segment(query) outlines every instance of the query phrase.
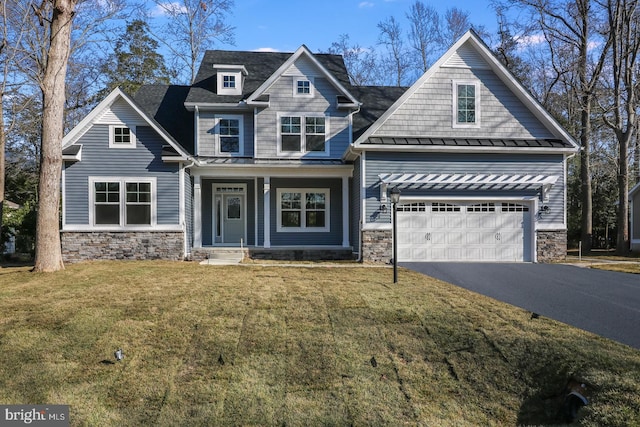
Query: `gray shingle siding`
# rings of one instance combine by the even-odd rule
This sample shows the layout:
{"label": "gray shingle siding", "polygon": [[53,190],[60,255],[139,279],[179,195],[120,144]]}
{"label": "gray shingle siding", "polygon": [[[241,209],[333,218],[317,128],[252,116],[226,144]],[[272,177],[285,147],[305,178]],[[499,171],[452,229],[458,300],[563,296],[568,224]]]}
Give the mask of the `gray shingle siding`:
{"label": "gray shingle siding", "polygon": [[[380,180],[378,175],[382,173],[446,173],[473,174],[478,173],[501,174],[539,174],[559,176],[558,182],[551,188],[549,205],[551,214],[541,217],[541,224],[564,223],[564,164],[562,155],[506,154],[502,155],[486,154],[461,154],[439,153],[428,154],[410,153],[397,153],[392,157],[385,153],[368,152],[366,156],[366,205],[365,220],[370,223],[390,223],[390,210],[380,212]],[[498,199],[510,196],[536,196],[536,190],[514,191],[484,191],[418,190],[403,190],[401,197],[405,198],[425,196],[437,196],[445,200],[449,197],[466,197],[470,198],[491,197]]]}
{"label": "gray shingle siding", "polygon": [[83,145],[82,161],[65,165],[66,217],[66,224],[89,225],[89,198],[88,177],[93,176],[136,177],[155,177],[157,181],[157,225],[179,225],[179,169],[177,164],[163,163],[161,159],[162,139],[149,127],[139,125],[136,129],[136,149],[109,149],[109,125],[94,125],[82,138],[78,143]]}
{"label": "gray shingle siding", "polygon": [[315,96],[311,98],[293,96],[294,76],[283,76],[274,83],[268,90],[270,97],[270,107],[259,111],[257,118],[257,126],[260,130],[254,155],[258,158],[277,158],[278,136],[278,112],[329,116],[329,122],[328,127],[330,152],[328,158],[339,159],[349,145],[349,120],[347,112],[337,110],[336,98],[338,94],[337,90],[325,78],[314,78]]}
{"label": "gray shingle siding", "polygon": [[[552,134],[504,84],[491,70],[445,68],[439,70],[409,99],[376,131],[374,136],[466,138],[554,138]],[[453,128],[453,91],[452,80],[479,80],[481,84],[480,107],[480,128]]]}

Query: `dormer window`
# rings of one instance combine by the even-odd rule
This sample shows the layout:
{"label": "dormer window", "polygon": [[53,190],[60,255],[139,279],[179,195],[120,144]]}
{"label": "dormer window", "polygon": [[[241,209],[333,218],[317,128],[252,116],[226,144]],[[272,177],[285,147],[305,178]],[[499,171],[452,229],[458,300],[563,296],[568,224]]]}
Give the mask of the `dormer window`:
{"label": "dormer window", "polygon": [[314,87],[312,78],[301,77],[294,79],[294,85],[293,92],[294,96],[301,97],[314,97]]}
{"label": "dormer window", "polygon": [[244,78],[248,73],[245,67],[240,65],[214,65],[214,67],[217,71],[217,95],[241,95]]}
{"label": "dormer window", "polygon": [[226,89],[232,89],[236,88],[236,76],[234,75],[223,75],[223,88]]}

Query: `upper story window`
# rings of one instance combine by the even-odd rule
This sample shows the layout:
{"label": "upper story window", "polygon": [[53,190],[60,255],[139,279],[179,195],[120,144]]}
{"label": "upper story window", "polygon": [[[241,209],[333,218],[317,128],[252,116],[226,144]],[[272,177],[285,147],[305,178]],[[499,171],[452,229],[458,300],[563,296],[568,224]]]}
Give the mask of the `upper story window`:
{"label": "upper story window", "polygon": [[218,139],[217,144],[217,154],[224,155],[242,154],[243,150],[243,123],[242,116],[217,116],[217,135]]}
{"label": "upper story window", "polygon": [[230,88],[235,88],[236,86],[236,76],[234,75],[224,75],[222,76],[223,80],[223,88],[227,89]]}
{"label": "upper story window", "polygon": [[293,95],[299,97],[314,97],[314,89],[313,78],[302,77],[300,78],[294,78],[294,86],[293,91],[294,89]]}
{"label": "upper story window", "polygon": [[242,91],[243,77],[248,74],[246,68],[241,65],[225,65],[215,64],[214,67],[217,71],[217,95],[241,95]]}
{"label": "upper story window", "polygon": [[472,127],[476,128],[480,126],[480,86],[478,81],[453,81],[454,100],[453,111],[453,127]]}
{"label": "upper story window", "polygon": [[109,148],[136,148],[135,129],[124,125],[110,125],[109,130]]}
{"label": "upper story window", "polygon": [[155,225],[155,179],[139,178],[90,177],[90,193],[89,198],[91,205],[91,224],[98,226],[128,227],[145,226]]}
{"label": "upper story window", "polygon": [[287,115],[280,117],[279,138],[279,145],[278,150],[280,155],[300,155],[310,153],[314,153],[318,155],[328,155],[327,128],[327,119],[323,116],[299,116]]}

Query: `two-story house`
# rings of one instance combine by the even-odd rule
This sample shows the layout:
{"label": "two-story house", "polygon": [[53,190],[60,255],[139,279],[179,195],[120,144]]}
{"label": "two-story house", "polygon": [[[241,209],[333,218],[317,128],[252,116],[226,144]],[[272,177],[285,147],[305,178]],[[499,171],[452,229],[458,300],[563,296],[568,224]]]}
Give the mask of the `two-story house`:
{"label": "two-story house", "polygon": [[304,45],[293,53],[207,51],[193,86],[143,86],[133,97],[116,89],[64,138],[62,238],[64,259],[203,259],[219,248],[242,248],[250,257],[348,259],[388,262],[391,256],[391,207],[388,196],[391,187],[402,191],[398,211],[398,260],[544,261],[565,256],[566,244],[566,160],[578,150],[577,144],[492,55],[488,47],[472,31],[466,34],[411,88],[352,86],[341,56],[311,53]]}

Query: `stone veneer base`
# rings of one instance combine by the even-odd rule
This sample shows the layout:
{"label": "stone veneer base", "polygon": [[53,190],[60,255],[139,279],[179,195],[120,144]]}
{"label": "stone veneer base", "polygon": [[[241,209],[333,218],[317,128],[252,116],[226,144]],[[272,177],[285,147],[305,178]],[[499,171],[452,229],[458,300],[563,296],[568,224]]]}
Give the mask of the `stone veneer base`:
{"label": "stone veneer base", "polygon": [[[392,230],[372,230],[370,231],[363,231],[362,238],[362,258],[364,262],[385,263],[391,262],[392,258]],[[567,234],[566,230],[538,230],[536,235],[537,237],[537,262],[544,263],[562,261],[566,259],[567,243]]]}
{"label": "stone veneer base", "polygon": [[142,232],[61,232],[61,238],[63,259],[65,263],[72,263],[91,260],[152,260],[156,259],[169,260],[184,260],[184,236],[183,232],[140,231]]}

